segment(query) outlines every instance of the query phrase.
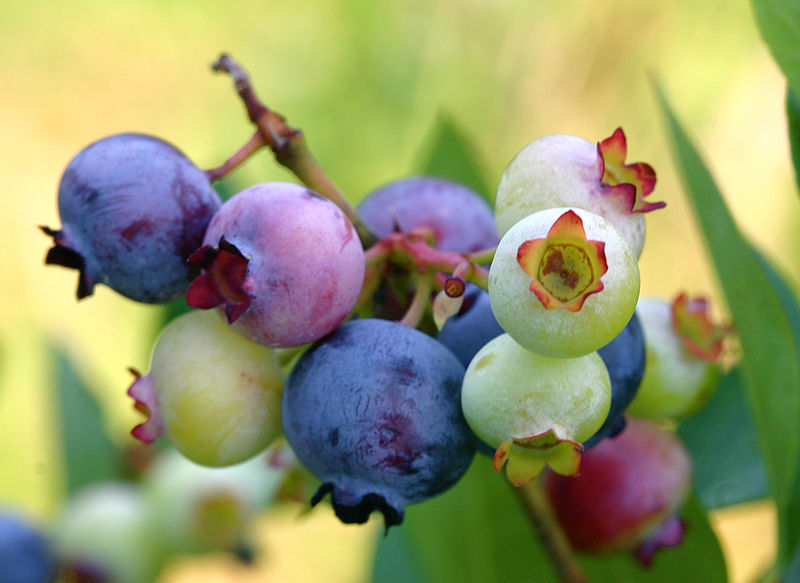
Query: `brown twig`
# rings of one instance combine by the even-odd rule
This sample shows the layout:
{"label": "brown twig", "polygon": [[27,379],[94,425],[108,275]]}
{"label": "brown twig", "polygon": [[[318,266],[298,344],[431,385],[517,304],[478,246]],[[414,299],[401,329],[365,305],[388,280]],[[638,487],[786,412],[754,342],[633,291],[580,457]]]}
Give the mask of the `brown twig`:
{"label": "brown twig", "polygon": [[271,148],[277,161],[292,172],[307,186],[316,192],[328,198],[340,207],[354,225],[365,249],[375,243],[378,239],[363,222],[355,209],[344,197],[328,178],[311,154],[301,131],[288,125],[284,117],[268,108],[259,100],[245,71],[233,58],[223,53],[212,66],[213,71],[226,73],[232,78],[235,87],[244,105],[249,118],[257,128],[262,140]]}

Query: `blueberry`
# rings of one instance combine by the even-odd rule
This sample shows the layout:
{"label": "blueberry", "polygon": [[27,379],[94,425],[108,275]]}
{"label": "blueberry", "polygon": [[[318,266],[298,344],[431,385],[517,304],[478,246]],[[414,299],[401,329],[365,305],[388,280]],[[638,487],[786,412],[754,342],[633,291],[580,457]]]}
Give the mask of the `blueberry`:
{"label": "blueberry", "polygon": [[438,341],[415,329],[388,320],[362,319],[345,323],[315,345],[299,359],[289,376],[282,399],[282,419],[286,438],[304,466],[322,481],[322,485],[312,499],[312,506],[330,492],[335,513],[344,523],[364,523],[375,509],[383,513],[386,527],[402,523],[405,505],[427,499],[448,489],[464,474],[475,453],[475,440],[461,413],[460,390],[464,369],[455,356]]}
{"label": "blueberry", "polygon": [[55,572],[53,559],[50,553],[49,544],[43,535],[34,526],[14,512],[8,510],[0,511],[0,580],[4,583],[45,583],[53,580]]}
{"label": "blueberry", "polygon": [[205,174],[174,146],[158,138],[140,134],[127,133],[113,135],[94,142],[82,150],[70,161],[61,178],[58,195],[58,205],[62,226],[60,230],[43,227],[44,232],[53,237],[54,245],[46,255],[46,263],[78,269],[80,273],[77,294],[78,299],[91,295],[96,284],[101,283],[134,300],[147,303],[163,303],[177,299],[185,293],[193,273],[186,260],[202,243],[205,228],[221,202]]}
{"label": "blueberry", "polygon": [[459,313],[449,318],[438,334],[437,339],[451,350],[459,359],[466,368],[474,356],[486,343],[504,332],[491,311],[488,293],[475,285],[469,284],[465,293],[463,303]]}
{"label": "blueberry", "polygon": [[619,335],[608,344],[597,351],[606,365],[611,380],[612,390],[612,402],[608,417],[601,427],[584,445],[587,450],[605,437],[614,437],[625,427],[625,421],[624,414],[628,406],[636,395],[642,380],[645,368],[645,346],[643,330],[638,317],[635,312],[631,319]]}

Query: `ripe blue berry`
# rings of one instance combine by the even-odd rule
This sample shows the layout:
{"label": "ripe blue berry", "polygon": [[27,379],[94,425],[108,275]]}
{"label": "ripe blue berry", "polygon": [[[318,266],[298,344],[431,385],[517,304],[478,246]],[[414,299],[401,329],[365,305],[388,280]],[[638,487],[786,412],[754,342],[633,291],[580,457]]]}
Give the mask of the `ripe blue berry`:
{"label": "ripe blue berry", "polygon": [[15,512],[3,509],[0,513],[0,580],[4,583],[47,583],[53,580],[55,572],[55,564],[49,548],[49,544],[41,532]]}
{"label": "ripe blue berry", "polygon": [[363,199],[358,208],[359,214],[372,231],[380,237],[384,237],[396,231],[407,232],[419,227],[427,227],[433,230],[437,249],[468,254],[497,245],[498,237],[492,210],[478,194],[465,186],[446,179],[428,176],[417,176],[397,180],[374,190]]}
{"label": "ripe blue berry", "polygon": [[645,349],[644,334],[638,317],[635,313],[623,330],[608,344],[597,350],[609,373],[612,391],[611,406],[607,419],[596,433],[583,444],[586,449],[593,446],[605,437],[613,437],[623,430],[625,423],[624,413],[636,395],[643,378],[645,369]]}
{"label": "ripe blue berry", "polygon": [[109,136],[87,146],[72,159],[63,173],[59,186],[58,205],[62,226],[60,230],[43,227],[44,232],[52,236],[55,244],[47,254],[46,263],[78,269],[80,273],[77,291],[78,299],[91,295],[95,284],[101,283],[134,300],[149,303],[162,303],[175,300],[185,293],[191,278],[191,268],[185,261],[201,244],[205,228],[221,203],[204,172],[199,169],[181,152],[169,143],[151,136],[129,133]]}
{"label": "ripe blue berry", "polygon": [[374,509],[382,512],[386,527],[402,523],[405,505],[427,499],[448,489],[464,474],[474,455],[476,443],[461,413],[460,390],[464,369],[453,354],[434,339],[415,329],[386,320],[364,319],[347,322],[320,341],[300,358],[289,375],[282,400],[282,419],[286,437],[301,463],[324,483],[311,500],[314,506],[330,491],[335,514],[345,523],[364,523]]}

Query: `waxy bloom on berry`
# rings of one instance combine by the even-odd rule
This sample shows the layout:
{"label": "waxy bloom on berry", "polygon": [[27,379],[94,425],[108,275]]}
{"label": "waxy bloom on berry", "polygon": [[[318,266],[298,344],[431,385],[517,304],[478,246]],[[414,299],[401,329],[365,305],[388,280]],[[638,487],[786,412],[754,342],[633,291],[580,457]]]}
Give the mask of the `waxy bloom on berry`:
{"label": "waxy bloom on berry", "polygon": [[587,241],[582,219],[572,210],[566,212],[553,224],[546,237],[526,241],[518,248],[517,261],[524,271],[533,277],[530,288],[547,310],[562,307],[574,312],[580,310],[588,296],[603,289],[601,278],[608,270],[603,241]]}
{"label": "waxy bloom on berry", "polygon": [[719,362],[723,352],[725,338],[731,331],[730,326],[714,323],[708,313],[708,302],[701,298],[691,299],[684,293],[680,293],[671,301],[664,298],[643,298],[639,300],[636,311],[641,321],[645,335],[646,357],[644,376],[640,387],[628,410],[634,416],[657,419],[682,419],[692,415],[708,402],[718,386],[722,373],[722,368]]}
{"label": "waxy bloom on berry", "polygon": [[520,221],[504,235],[497,249],[490,271],[488,288],[492,310],[499,324],[520,344],[529,350],[551,357],[574,357],[588,354],[611,342],[624,328],[633,314],[638,296],[640,278],[637,263],[628,245],[614,226],[599,215],[579,208],[554,208],[536,212]]}
{"label": "waxy bloom on berry", "polygon": [[552,207],[575,207],[585,209],[601,216],[615,226],[626,240],[636,258],[641,255],[645,238],[644,213],[664,207],[665,203],[645,200],[655,187],[656,175],[652,167],[644,162],[626,163],[627,145],[623,129],[619,128],[609,137],[597,144],[576,136],[558,134],[540,137],[523,148],[508,165],[502,174],[495,199],[495,218],[500,236],[529,214]]}

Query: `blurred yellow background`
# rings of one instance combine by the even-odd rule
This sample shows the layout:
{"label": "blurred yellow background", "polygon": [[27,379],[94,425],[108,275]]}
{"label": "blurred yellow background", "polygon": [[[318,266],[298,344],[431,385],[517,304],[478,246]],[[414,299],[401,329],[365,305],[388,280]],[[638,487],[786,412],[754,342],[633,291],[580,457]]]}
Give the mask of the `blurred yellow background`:
{"label": "blurred yellow background", "polygon": [[[109,433],[123,445],[137,417],[125,392],[130,380],[127,366],[147,370],[158,310],[128,301],[100,286],[89,300],[75,302],[76,273],[42,264],[49,243],[36,226],[58,226],[55,198],[60,173],[77,150],[101,136],[123,131],[151,132],[176,144],[201,167],[217,166],[252,133],[228,79],[211,73],[207,65],[222,51],[229,51],[246,66],[263,100],[303,130],[318,160],[349,198],[356,202],[373,187],[411,172],[437,113],[446,110],[475,142],[488,183],[494,186],[505,164],[528,141],[547,133],[573,133],[596,142],[621,125],[628,136],[629,160],[645,160],[657,169],[659,181],[651,199],[668,201],[667,208],[648,217],[649,237],[641,262],[643,295],[672,295],[679,289],[716,298],[715,307],[724,312],[705,253],[676,176],[650,79],[660,78],[677,111],[703,151],[743,230],[797,281],[798,211],[783,113],[784,82],[757,33],[748,1],[722,2],[611,0],[605,2],[522,0],[310,0],[278,1],[138,0],[97,1],[5,0],[0,7],[0,152],[3,171],[0,228],[4,239],[0,268],[0,503],[16,506],[45,522],[54,516],[62,502],[63,472],[55,441],[58,430],[47,345],[54,342],[65,346],[103,407]],[[373,531],[355,531],[315,514],[310,529],[323,543],[298,542],[293,549],[346,547],[349,563],[333,550],[329,560],[293,560],[278,580],[359,581],[368,577],[364,562]],[[738,516],[758,517],[754,567],[743,563],[742,547],[734,553],[734,581],[745,581],[771,552],[771,513],[762,506]],[[241,184],[292,178],[263,151],[234,174]],[[297,538],[293,516],[266,517],[283,532],[275,547]],[[180,569],[169,573],[165,580],[200,580],[180,577]],[[336,562],[345,565],[340,579],[331,568]],[[281,550],[272,552],[276,564],[285,564]],[[714,525],[737,524],[724,517]]]}

